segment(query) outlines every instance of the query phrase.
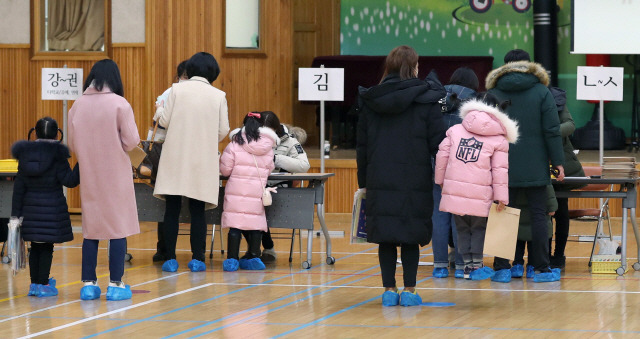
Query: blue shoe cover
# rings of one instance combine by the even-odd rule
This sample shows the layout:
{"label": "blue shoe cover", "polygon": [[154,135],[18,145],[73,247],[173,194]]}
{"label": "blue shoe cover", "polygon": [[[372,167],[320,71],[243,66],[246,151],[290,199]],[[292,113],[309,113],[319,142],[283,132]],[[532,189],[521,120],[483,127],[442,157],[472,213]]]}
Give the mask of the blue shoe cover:
{"label": "blue shoe cover", "polygon": [[395,306],[399,305],[400,297],[400,295],[395,291],[387,290],[389,291],[385,291],[382,295],[382,306]]}
{"label": "blue shoe cover", "polygon": [[162,266],[162,271],[169,272],[176,272],[179,266],[177,261],[175,259],[171,259],[166,261],[165,261]]}
{"label": "blue shoe cover", "polygon": [[484,266],[471,272],[470,275],[470,279],[476,281],[480,280],[484,280],[492,278],[495,274],[494,270],[488,267]]}
{"label": "blue shoe cover", "polygon": [[405,306],[417,306],[421,304],[422,304],[422,300],[420,296],[416,292],[412,293],[407,291],[403,291],[400,295],[400,305]]}
{"label": "blue shoe cover", "polygon": [[558,281],[560,280],[560,276],[555,274],[554,272],[541,272],[543,273],[534,274],[533,281],[536,282],[551,282]]}
{"label": "blue shoe cover", "polygon": [[464,270],[460,269],[456,269],[454,272],[454,277],[458,279],[463,279],[464,277]]}
{"label": "blue shoe cover", "polygon": [[56,296],[58,295],[58,291],[54,286],[46,285],[39,285],[36,294],[37,297],[45,297]]}
{"label": "blue shoe cover", "polygon": [[80,296],[81,300],[92,300],[97,299],[99,298],[101,294],[101,290],[99,286],[98,286],[86,285],[88,286],[83,286],[80,292]]}
{"label": "blue shoe cover", "polygon": [[490,279],[495,282],[507,283],[511,281],[511,270],[509,269],[500,269],[502,270],[495,271],[495,275]]}
{"label": "blue shoe cover", "polygon": [[535,268],[531,265],[527,265],[526,270],[526,278],[533,278],[535,274],[534,269]]}
{"label": "blue shoe cover", "polygon": [[35,296],[37,295],[37,291],[39,286],[39,284],[32,283],[31,285],[30,283],[29,291],[27,295],[30,296]]}
{"label": "blue shoe cover", "polygon": [[558,279],[559,280],[560,280],[561,274],[561,269],[559,268],[552,268],[551,270]]}
{"label": "blue shoe cover", "polygon": [[223,261],[223,270],[226,271],[237,271],[239,266],[239,263],[237,259],[230,258]]}
{"label": "blue shoe cover", "polygon": [[56,281],[54,278],[49,278],[48,281],[48,285],[54,287],[55,287],[57,282]]}
{"label": "blue shoe cover", "polygon": [[106,295],[106,299],[111,301],[115,301],[126,300],[131,299],[132,295],[132,292],[129,285],[125,285],[125,287],[122,287],[108,286]]}
{"label": "blue shoe cover", "polygon": [[206,267],[204,262],[201,261],[196,259],[192,259],[188,264],[188,268],[192,271],[190,272],[200,272],[205,271]]}
{"label": "blue shoe cover", "polygon": [[239,263],[239,267],[244,270],[265,270],[266,267],[259,257],[255,257],[257,258],[247,259],[240,259]]}
{"label": "blue shoe cover", "polygon": [[513,265],[510,270],[511,272],[511,277],[514,278],[519,278],[523,277],[524,273],[524,266],[520,264],[515,264],[517,265]]}
{"label": "blue shoe cover", "polygon": [[449,273],[447,268],[445,267],[438,267],[433,269],[433,277],[436,278],[447,278]]}

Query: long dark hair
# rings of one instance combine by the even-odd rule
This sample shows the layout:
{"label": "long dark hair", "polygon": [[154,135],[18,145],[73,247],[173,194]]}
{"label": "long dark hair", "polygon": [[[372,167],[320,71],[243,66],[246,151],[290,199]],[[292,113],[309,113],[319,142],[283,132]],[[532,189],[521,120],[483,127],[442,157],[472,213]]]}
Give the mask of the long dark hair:
{"label": "long dark hair", "polygon": [[[263,111],[261,112],[251,112],[246,115],[243,121],[245,135],[248,142],[258,140],[260,136],[259,127],[266,127],[270,128],[275,132],[280,126],[280,121],[276,114],[271,111]],[[238,144],[243,145],[245,141],[240,132],[233,136],[232,141]]]}
{"label": "long dark hair", "polygon": [[28,140],[29,140],[32,132],[35,131],[37,139],[56,139],[58,132],[60,132],[60,140],[64,139],[63,138],[63,132],[59,128],[56,120],[50,117],[45,117],[38,120],[34,128],[31,128],[28,134]]}
{"label": "long dark hair", "polygon": [[418,62],[418,53],[410,46],[403,45],[395,48],[391,51],[385,59],[385,67],[381,82],[389,74],[395,73],[398,74],[401,80],[405,80],[413,78],[416,78],[415,72],[415,68]]}
{"label": "long dark hair", "polygon": [[86,90],[93,82],[93,86],[99,91],[102,91],[105,85],[114,93],[123,97],[124,93],[120,72],[118,66],[113,60],[107,59],[103,59],[95,63],[85,81],[83,90]]}

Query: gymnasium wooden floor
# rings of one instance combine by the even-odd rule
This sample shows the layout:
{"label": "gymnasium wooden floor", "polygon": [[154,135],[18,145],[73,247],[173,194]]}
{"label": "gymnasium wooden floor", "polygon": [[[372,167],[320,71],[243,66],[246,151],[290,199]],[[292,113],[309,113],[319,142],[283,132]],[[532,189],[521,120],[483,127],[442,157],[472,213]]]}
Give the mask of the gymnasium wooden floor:
{"label": "gymnasium wooden floor", "polygon": [[[449,303],[447,307],[420,306],[416,307],[381,307],[380,296],[382,292],[376,245],[368,244],[349,245],[349,214],[332,214],[326,216],[330,230],[345,230],[346,237],[333,239],[334,266],[325,265],[325,242],[321,236],[314,239],[313,267],[307,270],[301,269],[297,241],[292,264],[288,262],[289,240],[276,240],[278,262],[264,271],[222,272],[220,243],[216,240],[214,256],[206,272],[190,273],[186,265],[190,259],[189,236],[180,236],[178,258],[180,269],[175,273],[161,272],[161,265],[152,262],[156,239],[155,224],[142,224],[142,233],[129,239],[129,251],[134,259],[126,265],[125,281],[135,291],[132,300],[115,302],[104,300],[83,301],[79,300],[81,252],[81,234],[76,234],[76,240],[56,247],[52,272],[58,283],[59,296],[46,298],[27,297],[30,273],[23,271],[13,278],[8,264],[0,264],[0,277],[5,283],[0,286],[0,338],[36,337],[53,338],[161,338],[323,338],[530,337],[609,338],[640,336],[640,272],[629,271],[624,277],[590,274],[587,265],[591,244],[586,242],[570,242],[567,249],[568,265],[560,283],[535,283],[526,279],[514,279],[509,285],[485,281],[475,282],[450,278],[432,279],[432,266],[420,266],[418,274],[418,290],[424,302]],[[108,280],[106,243],[102,243],[98,265],[99,284],[105,293]],[[571,234],[592,234],[595,224],[572,221]],[[629,230],[629,263],[636,262],[634,234]],[[431,249],[428,245],[421,252],[423,261],[432,261]],[[620,219],[615,219],[614,234],[620,234]],[[74,215],[74,225],[79,225],[79,218]],[[400,267],[397,279],[402,282]]]}

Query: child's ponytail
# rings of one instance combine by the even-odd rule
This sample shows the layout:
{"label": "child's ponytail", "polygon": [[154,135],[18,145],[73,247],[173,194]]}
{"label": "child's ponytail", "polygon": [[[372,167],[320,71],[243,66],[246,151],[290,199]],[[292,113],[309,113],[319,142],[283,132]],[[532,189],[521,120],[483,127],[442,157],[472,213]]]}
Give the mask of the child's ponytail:
{"label": "child's ponytail", "polygon": [[[250,142],[254,140],[258,140],[260,135],[259,128],[263,126],[263,122],[264,120],[260,112],[249,112],[245,117],[243,121],[244,128],[243,128],[247,141]],[[241,133],[238,133],[233,136],[233,141],[240,145],[243,145],[245,141]]]}

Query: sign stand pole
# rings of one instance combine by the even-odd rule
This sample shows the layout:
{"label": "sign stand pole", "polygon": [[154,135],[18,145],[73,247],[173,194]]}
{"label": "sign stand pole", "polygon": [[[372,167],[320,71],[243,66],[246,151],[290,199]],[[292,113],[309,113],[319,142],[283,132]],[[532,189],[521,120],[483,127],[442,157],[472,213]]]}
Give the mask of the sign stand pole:
{"label": "sign stand pole", "polygon": [[[325,105],[324,100],[321,100],[320,103],[320,159],[320,173],[325,173],[324,149],[325,137]],[[324,68],[324,65],[321,65],[320,68]]]}
{"label": "sign stand pole", "polygon": [[[63,124],[62,128],[63,134],[63,141],[62,141],[64,145],[67,145],[67,140],[68,110],[68,102],[65,98],[65,100],[63,100]],[[63,194],[66,199],[67,195],[67,187],[63,185]],[[63,67],[63,68],[67,68],[67,67],[66,63]]]}

